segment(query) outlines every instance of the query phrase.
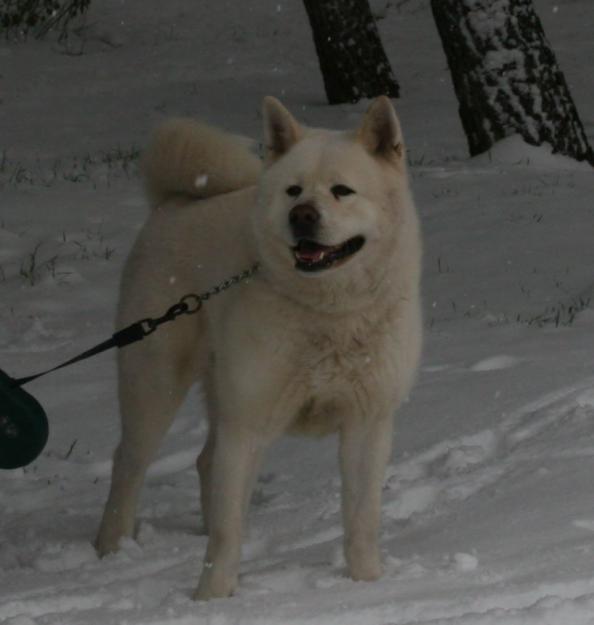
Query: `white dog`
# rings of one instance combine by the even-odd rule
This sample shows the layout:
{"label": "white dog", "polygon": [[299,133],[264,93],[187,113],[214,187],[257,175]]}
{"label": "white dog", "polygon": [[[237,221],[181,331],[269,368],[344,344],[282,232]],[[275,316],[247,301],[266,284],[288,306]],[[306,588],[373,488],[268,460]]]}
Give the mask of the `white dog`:
{"label": "white dog", "polygon": [[412,386],[422,345],[419,289],[421,247],[417,217],[409,189],[403,141],[397,118],[388,98],[375,99],[357,131],[341,132],[302,127],[275,98],[264,99],[264,120],[267,155],[264,166],[237,138],[188,120],[172,120],[160,130],[144,158],[147,187],[154,208],[131,253],[122,281],[118,324],[125,325],[141,317],[157,316],[186,293],[203,291],[258,263],[256,276],[211,299],[200,313],[177,320],[119,354],[122,438],[115,455],[111,489],[96,544],[101,555],[116,550],[121,537],[133,535],[135,510],[145,472],[189,387],[199,378],[205,384],[209,413],[209,435],[198,460],[203,511],[210,537],[196,598],[230,596],[237,584],[243,520],[263,453],[272,441],[286,432],[318,435],[338,432],[340,440],[345,557],[353,580],[374,580],[382,573],[378,543],[383,475],[391,451],[393,414]]}

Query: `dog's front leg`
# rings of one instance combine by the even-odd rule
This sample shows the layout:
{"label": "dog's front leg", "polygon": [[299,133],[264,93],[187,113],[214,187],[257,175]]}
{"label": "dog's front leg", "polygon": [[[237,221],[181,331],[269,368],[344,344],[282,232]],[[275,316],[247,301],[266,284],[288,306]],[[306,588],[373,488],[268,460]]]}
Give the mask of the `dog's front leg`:
{"label": "dog's front leg", "polygon": [[391,452],[393,424],[393,418],[390,413],[380,418],[358,418],[347,421],[341,430],[340,437],[340,460],[342,479],[342,494],[343,516],[345,533],[344,540],[345,556],[350,576],[355,580],[373,581],[382,575],[382,570],[378,542],[381,512],[381,494],[385,469]]}
{"label": "dog's front leg", "polygon": [[253,431],[241,428],[239,424],[217,424],[216,440],[212,457],[210,505],[208,522],[210,534],[202,574],[194,598],[201,600],[231,595],[236,587],[240,560],[243,522],[245,503],[249,498],[253,482],[252,477],[261,463],[264,443]]}

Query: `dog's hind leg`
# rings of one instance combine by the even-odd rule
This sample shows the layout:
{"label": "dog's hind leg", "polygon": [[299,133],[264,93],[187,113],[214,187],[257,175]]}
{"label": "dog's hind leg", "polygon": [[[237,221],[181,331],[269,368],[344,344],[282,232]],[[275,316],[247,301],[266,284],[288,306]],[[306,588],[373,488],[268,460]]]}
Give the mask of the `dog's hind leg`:
{"label": "dog's hind leg", "polygon": [[208,364],[202,379],[208,419],[208,431],[206,440],[202,449],[197,459],[196,463],[200,484],[200,496],[202,519],[202,525],[201,529],[203,534],[209,534],[209,516],[211,496],[212,468],[212,464],[214,452],[216,432],[216,421],[218,409],[216,399],[213,380],[214,354],[208,355]]}
{"label": "dog's hind leg", "polygon": [[380,418],[362,419],[347,421],[340,432],[340,460],[342,479],[343,514],[345,531],[344,542],[345,556],[350,576],[357,581],[369,581],[379,578],[382,572],[378,543],[381,512],[381,494],[385,469],[390,455],[392,444],[393,417],[390,413]]}
{"label": "dog's hind leg", "polygon": [[201,509],[203,521],[202,529],[204,534],[209,534],[209,517],[211,493],[212,471],[212,463],[214,451],[215,439],[215,426],[212,422],[215,416],[211,414],[207,439],[196,463],[200,482],[200,487]]}
{"label": "dog's hind leg", "polygon": [[[176,327],[161,330],[161,336],[150,337],[147,341],[154,338],[157,342],[125,348],[119,355],[119,391],[122,422],[121,440],[114,457],[110,492],[95,544],[99,554],[103,555],[117,550],[121,537],[133,536],[137,503],[147,469],[189,388],[195,379],[196,369],[187,347],[182,349],[180,345],[195,347],[191,329],[188,334],[188,320],[177,320]],[[183,337],[184,329],[186,335],[182,342],[176,339]]]}

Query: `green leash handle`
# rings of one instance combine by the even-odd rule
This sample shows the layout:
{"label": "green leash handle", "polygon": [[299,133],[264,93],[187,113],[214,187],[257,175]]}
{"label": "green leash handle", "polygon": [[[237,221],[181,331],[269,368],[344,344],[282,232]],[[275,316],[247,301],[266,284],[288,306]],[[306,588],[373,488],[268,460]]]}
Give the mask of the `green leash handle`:
{"label": "green leash handle", "polygon": [[0,469],[14,469],[25,466],[37,458],[46,445],[49,434],[49,427],[46,413],[37,400],[23,389],[7,374],[0,370]]}

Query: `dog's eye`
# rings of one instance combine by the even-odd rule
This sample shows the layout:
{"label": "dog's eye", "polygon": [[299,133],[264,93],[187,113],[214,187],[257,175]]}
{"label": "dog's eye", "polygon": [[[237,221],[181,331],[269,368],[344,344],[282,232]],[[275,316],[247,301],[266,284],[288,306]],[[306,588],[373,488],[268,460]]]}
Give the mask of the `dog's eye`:
{"label": "dog's eye", "polygon": [[291,185],[286,189],[286,193],[291,197],[297,197],[300,195],[302,191],[302,187],[298,185]]}
{"label": "dog's eye", "polygon": [[332,194],[337,198],[347,196],[355,193],[355,191],[347,186],[340,184],[332,186],[331,190]]}

